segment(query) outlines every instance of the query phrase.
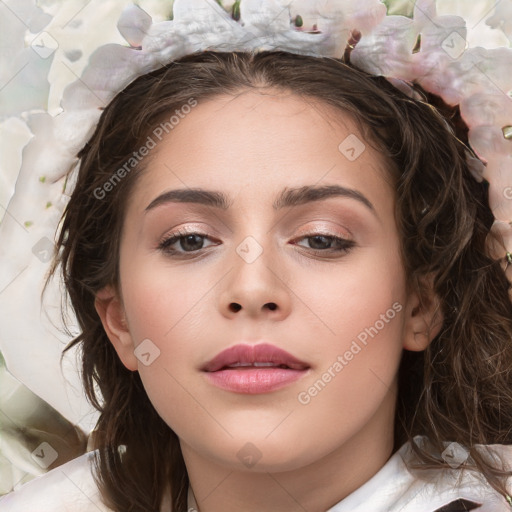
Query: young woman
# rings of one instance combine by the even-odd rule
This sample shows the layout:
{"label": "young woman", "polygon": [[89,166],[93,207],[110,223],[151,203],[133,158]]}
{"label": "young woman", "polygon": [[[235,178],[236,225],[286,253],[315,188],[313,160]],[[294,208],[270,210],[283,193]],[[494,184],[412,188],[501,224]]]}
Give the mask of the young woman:
{"label": "young woman", "polygon": [[[282,51],[238,52],[203,51],[182,57],[131,82],[105,109],[93,136],[81,151],[79,172],[63,220],[53,272],[60,268],[82,332],[71,345],[81,343],[85,392],[100,412],[95,451],[28,484],[0,502],[0,510],[60,510],[74,502],[74,510],[157,511],[388,511],[509,510],[510,504],[512,397],[512,306],[508,294],[510,286],[500,262],[491,258],[486,242],[494,219],[488,203],[486,182],[475,180],[468,166],[466,148],[445,118],[426,101],[411,99],[381,77],[371,76],[338,59],[300,55]],[[70,494],[59,492],[69,481],[80,482]]]}

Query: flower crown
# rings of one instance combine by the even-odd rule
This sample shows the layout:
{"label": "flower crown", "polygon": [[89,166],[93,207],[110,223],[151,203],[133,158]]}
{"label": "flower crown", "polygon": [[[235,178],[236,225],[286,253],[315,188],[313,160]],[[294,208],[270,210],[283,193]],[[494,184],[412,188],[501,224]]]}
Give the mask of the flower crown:
{"label": "flower crown", "polygon": [[400,15],[388,15],[386,7],[380,0],[330,0],[325,1],[237,0],[224,7],[220,0],[174,0],[172,20],[154,23],[145,11],[134,5],[124,10],[116,26],[129,45],[107,44],[95,50],[81,77],[65,88],[61,104],[63,112],[54,117],[48,116],[32,120],[31,128],[35,136],[26,149],[23,159],[33,164],[36,158],[40,175],[53,182],[65,176],[77,162],[76,155],[92,135],[104,107],[133,80],[185,55],[204,50],[231,51],[281,50],[312,56],[342,58],[348,48],[351,62],[361,69],[375,75],[382,75],[408,95],[418,97],[411,85],[418,84],[426,91],[440,96],[449,106],[459,105],[461,117],[468,127],[468,163],[475,179],[489,181],[489,202],[495,218],[492,230],[501,242],[489,236],[490,255],[501,260],[512,281],[512,222],[512,72],[512,48],[466,48],[466,21],[460,16],[437,16],[435,0],[416,0],[412,18]]}

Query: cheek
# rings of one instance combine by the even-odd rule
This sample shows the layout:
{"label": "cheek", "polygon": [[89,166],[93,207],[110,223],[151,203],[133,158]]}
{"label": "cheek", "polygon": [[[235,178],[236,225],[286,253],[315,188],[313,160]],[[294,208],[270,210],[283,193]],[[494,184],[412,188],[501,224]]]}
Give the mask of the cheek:
{"label": "cheek", "polygon": [[314,435],[317,430],[322,430],[322,439],[318,439],[318,445],[329,451],[329,440],[354,435],[383,407],[392,415],[396,390],[396,377],[401,359],[404,330],[404,312],[405,308],[404,277],[400,270],[394,271],[392,266],[388,267],[388,272],[382,272],[383,261],[380,267],[364,266],[365,270],[346,274],[342,281],[331,278],[323,281],[325,296],[330,298],[322,302],[318,310],[327,327],[323,326],[322,332],[328,332],[317,349],[322,352],[322,362],[313,378],[301,388],[296,398],[299,405],[296,418],[300,423],[305,435]]}
{"label": "cheek", "polygon": [[146,365],[143,357],[138,360],[138,371],[148,396],[159,415],[182,437],[186,438],[188,429],[198,423],[204,412],[192,398],[189,390],[193,390],[197,383],[192,380],[193,374],[190,370],[195,361],[193,356],[201,350],[199,342],[205,339],[205,335],[199,335],[202,323],[206,321],[207,312],[201,299],[207,291],[200,285],[190,287],[190,279],[183,273],[166,271],[165,266],[147,265],[139,265],[135,260],[125,265],[124,272],[126,277],[123,282],[123,295],[130,333],[135,347],[145,346],[144,352],[150,354]]}
{"label": "cheek", "polygon": [[162,344],[161,349],[165,349],[166,341],[171,339],[185,326],[196,325],[199,318],[204,314],[202,300],[208,290],[212,286],[198,267],[193,271],[167,267],[165,263],[153,264],[149,262],[141,262],[140,266],[134,261],[125,265],[122,292],[130,331],[136,344],[146,337],[155,338],[155,343]]}
{"label": "cheek", "polygon": [[302,388],[303,394],[297,398],[300,404],[311,406],[310,414],[317,414],[326,422],[335,417],[344,422],[348,410],[364,416],[371,414],[394,385],[403,349],[404,323],[404,314],[406,299],[404,271],[397,251],[368,251],[349,271],[341,265],[331,272],[316,275],[312,281],[314,286],[304,286],[299,293],[318,315],[314,318],[308,310],[309,318],[313,318],[317,325],[319,337],[323,342],[317,346],[323,354],[317,377],[309,388]]}
{"label": "cheek", "polygon": [[376,357],[384,356],[383,352],[390,349],[390,345],[396,345],[400,349],[403,333],[403,319],[400,311],[404,309],[406,298],[406,283],[404,271],[398,254],[391,245],[390,249],[364,251],[357,256],[332,266],[330,270],[320,269],[309,272],[306,279],[297,280],[293,291],[302,299],[299,308],[303,310],[302,322],[309,320],[311,327],[315,326],[323,342],[323,348],[342,353],[349,348],[352,341],[357,339],[363,344],[369,340],[374,340],[373,349]]}
{"label": "cheek", "polygon": [[[162,261],[158,262],[138,261],[136,253],[135,257],[121,266],[122,293],[129,331],[136,351],[139,344],[146,343],[150,364],[146,365],[144,359],[139,359],[138,370],[152,401],[165,400],[165,392],[173,394],[181,386],[187,386],[191,373],[191,368],[196,365],[204,346],[208,343],[209,330],[214,312],[207,294],[218,280],[218,275],[207,275],[198,267],[187,269],[171,268]],[[175,401],[168,400],[168,408],[174,407]]]}

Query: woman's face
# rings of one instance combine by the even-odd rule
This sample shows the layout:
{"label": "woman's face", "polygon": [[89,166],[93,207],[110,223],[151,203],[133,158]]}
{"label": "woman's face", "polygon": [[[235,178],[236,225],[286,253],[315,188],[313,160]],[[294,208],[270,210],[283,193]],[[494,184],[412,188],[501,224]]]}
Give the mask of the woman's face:
{"label": "woman's face", "polygon": [[[290,471],[319,461],[324,457],[379,449],[388,456],[392,446],[396,376],[403,348],[422,349],[411,334],[418,324],[416,295],[408,295],[394,216],[394,192],[382,157],[365,140],[350,117],[292,95],[268,90],[264,92],[246,91],[237,96],[220,96],[191,108],[151,151],[151,157],[128,201],[120,249],[121,306],[105,291],[98,296],[110,305],[99,313],[124,365],[139,372],[149,398],[160,415],[179,437],[186,461],[202,460],[231,469],[258,471]],[[220,352],[240,344],[250,346],[215,365],[208,365]],[[266,343],[293,355],[295,361],[272,350],[251,353],[251,348]]]}

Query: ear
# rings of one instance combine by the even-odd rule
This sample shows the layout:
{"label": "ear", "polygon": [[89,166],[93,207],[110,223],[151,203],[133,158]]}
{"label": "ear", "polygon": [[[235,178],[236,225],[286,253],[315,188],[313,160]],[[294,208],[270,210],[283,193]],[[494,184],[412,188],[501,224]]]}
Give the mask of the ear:
{"label": "ear", "polygon": [[405,310],[405,330],[403,348],[412,351],[421,351],[427,348],[430,343],[439,333],[443,324],[443,317],[441,309],[441,303],[434,291],[432,275],[428,275],[423,277],[409,293],[407,303]]}
{"label": "ear", "polygon": [[97,292],[95,299],[95,308],[100,318],[107,336],[114,347],[118,355],[125,367],[132,371],[136,371],[138,368],[137,360],[134,354],[134,344],[128,328],[123,305],[117,292],[113,287],[109,285]]}

